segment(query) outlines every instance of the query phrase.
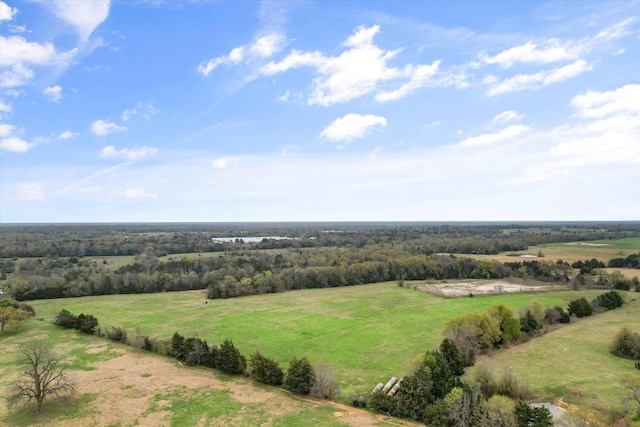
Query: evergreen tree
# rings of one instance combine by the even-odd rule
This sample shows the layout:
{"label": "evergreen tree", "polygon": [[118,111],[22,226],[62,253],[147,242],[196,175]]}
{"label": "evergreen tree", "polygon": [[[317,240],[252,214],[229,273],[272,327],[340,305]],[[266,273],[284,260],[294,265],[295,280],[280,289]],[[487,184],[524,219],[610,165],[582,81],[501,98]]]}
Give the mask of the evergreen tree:
{"label": "evergreen tree", "polygon": [[284,388],[296,394],[309,394],[311,385],[313,381],[313,370],[309,361],[305,357],[299,360],[294,357],[291,361],[284,382]]}

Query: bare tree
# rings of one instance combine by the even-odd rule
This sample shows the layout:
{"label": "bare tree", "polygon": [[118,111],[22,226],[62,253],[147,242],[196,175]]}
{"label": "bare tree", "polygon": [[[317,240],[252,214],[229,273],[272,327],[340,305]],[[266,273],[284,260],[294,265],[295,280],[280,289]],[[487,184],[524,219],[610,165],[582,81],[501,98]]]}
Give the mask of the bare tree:
{"label": "bare tree", "polygon": [[338,397],[339,393],[339,386],[334,377],[332,369],[328,364],[318,363],[313,368],[313,378],[310,390],[310,394],[311,396],[323,399],[334,399]]}
{"label": "bare tree", "polygon": [[20,355],[18,363],[23,369],[23,375],[14,383],[8,399],[7,405],[10,410],[21,402],[26,406],[32,401],[36,401],[36,413],[40,413],[45,399],[51,395],[60,396],[66,394],[71,394],[75,393],[75,388],[65,375],[66,367],[61,363],[62,359],[52,349],[48,344],[40,341],[33,341],[20,345],[18,350]]}

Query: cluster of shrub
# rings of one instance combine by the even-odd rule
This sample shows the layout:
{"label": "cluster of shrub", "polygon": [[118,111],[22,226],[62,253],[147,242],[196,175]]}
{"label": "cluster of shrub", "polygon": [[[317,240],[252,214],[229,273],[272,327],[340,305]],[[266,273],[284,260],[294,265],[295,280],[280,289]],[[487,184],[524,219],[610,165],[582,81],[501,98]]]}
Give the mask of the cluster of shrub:
{"label": "cluster of shrub", "polygon": [[95,334],[99,322],[95,316],[88,314],[81,313],[81,314],[77,316],[64,309],[55,316],[54,324],[63,328],[77,330],[86,334]]}
{"label": "cluster of shrub", "polygon": [[371,410],[393,416],[415,420],[431,426],[443,427],[469,425],[496,426],[518,426],[523,425],[552,426],[551,415],[546,408],[532,407],[522,401],[531,397],[531,392],[523,383],[517,380],[511,371],[504,371],[503,376],[497,376],[492,369],[483,364],[478,364],[472,375],[463,381],[462,376],[466,364],[454,342],[445,337],[437,350],[427,351],[419,365],[412,374],[402,378],[401,386],[393,396],[383,390],[375,391],[367,398],[367,405]]}
{"label": "cluster of shrub", "polygon": [[623,306],[624,301],[621,295],[617,291],[613,290],[597,296],[593,301],[589,302],[583,297],[571,301],[568,306],[568,315],[574,315],[580,318],[589,316],[595,313],[614,309]]}

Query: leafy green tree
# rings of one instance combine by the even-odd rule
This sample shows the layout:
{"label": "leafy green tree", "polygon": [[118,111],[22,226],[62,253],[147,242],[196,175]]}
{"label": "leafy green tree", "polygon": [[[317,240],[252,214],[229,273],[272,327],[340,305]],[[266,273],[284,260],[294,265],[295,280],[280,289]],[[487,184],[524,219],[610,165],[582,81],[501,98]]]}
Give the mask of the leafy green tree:
{"label": "leafy green tree", "polygon": [[299,360],[294,357],[290,362],[284,382],[284,388],[296,394],[309,394],[313,379],[313,370],[311,365],[306,358],[299,359]]}
{"label": "leafy green tree", "polygon": [[481,403],[477,412],[477,427],[516,427],[515,410],[515,403],[511,398],[500,395],[495,395]]}
{"label": "leafy green tree", "polygon": [[67,393],[71,394],[75,392],[75,388],[66,376],[66,367],[62,364],[62,360],[47,343],[36,341],[32,341],[19,346],[18,350],[20,357],[18,362],[23,371],[23,375],[12,386],[8,399],[7,404],[10,409],[22,402],[26,406],[34,400],[36,404],[35,413],[41,413],[46,398],[53,395],[59,396]]}
{"label": "leafy green tree", "polygon": [[422,365],[412,374],[403,378],[402,386],[399,390],[396,396],[398,403],[398,413],[395,415],[405,418],[409,418],[418,421],[424,420],[424,413],[429,404],[433,403],[432,394],[433,382],[431,378],[431,372],[428,366]]}
{"label": "leafy green tree", "polygon": [[234,345],[232,341],[228,340],[225,340],[220,346],[217,353],[215,367],[223,372],[230,374],[242,374],[245,372],[247,365],[246,359]]}
{"label": "leafy green tree", "polygon": [[14,329],[19,329],[24,321],[25,321],[30,317],[28,312],[12,306],[6,306],[4,307],[0,307],[0,332],[4,331],[6,325],[10,326]]}
{"label": "leafy green tree", "polygon": [[430,403],[436,400],[444,398],[454,387],[457,387],[462,385],[459,379],[459,376],[452,373],[450,366],[444,356],[438,351],[428,351],[425,355],[423,364],[429,368],[431,375],[432,386],[429,398]]}
{"label": "leafy green tree", "polygon": [[516,422],[518,427],[553,427],[552,416],[549,410],[545,406],[534,407],[522,402],[518,402],[515,407],[514,414],[515,414]]}
{"label": "leafy green tree", "polygon": [[249,363],[251,368],[250,372],[253,379],[259,382],[271,385],[280,386],[283,382],[284,374],[277,362],[264,356],[258,351],[251,356]]}
{"label": "leafy green tree", "polygon": [[640,361],[640,334],[633,332],[627,327],[625,326],[614,336],[614,340],[610,346],[610,351],[618,356],[629,357]]}
{"label": "leafy green tree", "polygon": [[451,339],[445,338],[441,343],[439,348],[440,352],[448,364],[452,374],[458,377],[462,376],[464,373],[464,369],[465,365],[461,355],[456,344]]}
{"label": "leafy green tree", "polygon": [[186,355],[185,342],[185,338],[177,332],[172,335],[170,355],[180,360],[184,360]]}
{"label": "leafy green tree", "polygon": [[521,332],[531,335],[535,334],[538,330],[542,329],[543,325],[538,322],[536,318],[530,310],[527,310],[525,316],[519,319]]}
{"label": "leafy green tree", "polygon": [[624,301],[621,295],[616,291],[613,290],[602,294],[595,298],[592,303],[592,306],[602,308],[608,310],[612,310],[619,307],[623,305]]}
{"label": "leafy green tree", "polygon": [[520,337],[521,333],[520,328],[520,324],[513,311],[504,305],[502,304],[492,305],[487,311],[487,314],[498,321],[500,332],[500,339],[493,343],[494,347],[496,347],[502,344],[506,344]]}

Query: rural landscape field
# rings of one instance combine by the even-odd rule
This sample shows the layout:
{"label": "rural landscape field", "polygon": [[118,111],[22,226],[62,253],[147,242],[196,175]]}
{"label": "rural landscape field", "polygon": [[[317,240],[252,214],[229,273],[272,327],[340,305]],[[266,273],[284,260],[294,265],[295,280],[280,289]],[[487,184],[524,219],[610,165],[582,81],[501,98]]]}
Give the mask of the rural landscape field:
{"label": "rural landscape field", "polygon": [[[482,387],[478,372],[491,371],[498,382],[501,375],[512,377],[522,390],[514,400],[553,403],[562,413],[553,420],[559,425],[632,425],[636,409],[623,379],[638,374],[631,359],[611,353],[612,339],[624,326],[636,334],[640,328],[637,255],[640,249],[637,224],[522,225],[515,231],[503,225],[321,224],[266,226],[183,225],[79,226],[2,226],[2,296],[32,307],[36,315],[18,323],[8,323],[0,336],[3,351],[0,363],[2,396],[8,396],[19,374],[17,363],[20,346],[34,339],[42,340],[63,356],[77,393],[48,399],[41,414],[35,414],[31,406],[0,410],[0,419],[7,425],[258,425],[408,425],[417,422],[433,425],[433,418],[401,417],[374,407],[372,389],[392,378],[412,378],[428,351],[437,350],[444,338],[451,337],[452,320],[506,306],[522,324],[525,311],[536,307],[566,307],[579,298],[592,301],[613,289],[625,300],[621,307],[584,317],[572,316],[568,324],[540,321],[540,329],[502,343],[479,350],[461,378],[465,387]],[[293,358],[309,360],[314,367],[327,367],[337,390],[330,398],[294,393],[281,386],[264,384],[247,365],[246,376],[229,374],[172,357],[173,334],[199,338],[214,348],[229,339],[246,359],[259,352],[286,370]],[[54,325],[64,309],[74,315],[89,314],[98,320],[96,332],[88,334]],[[123,330],[128,337],[121,342],[112,339],[115,330]],[[441,289],[465,289],[454,297],[445,295]],[[146,337],[154,346],[140,348],[138,337]],[[132,255],[111,255],[114,250],[132,251]],[[130,283],[148,282],[147,288],[132,287]],[[109,281],[109,295],[99,284]],[[169,288],[154,289],[156,281]],[[447,247],[453,252],[430,252]]]}

